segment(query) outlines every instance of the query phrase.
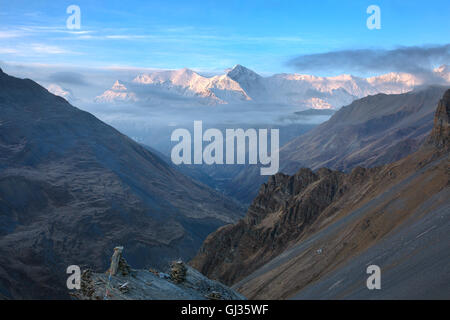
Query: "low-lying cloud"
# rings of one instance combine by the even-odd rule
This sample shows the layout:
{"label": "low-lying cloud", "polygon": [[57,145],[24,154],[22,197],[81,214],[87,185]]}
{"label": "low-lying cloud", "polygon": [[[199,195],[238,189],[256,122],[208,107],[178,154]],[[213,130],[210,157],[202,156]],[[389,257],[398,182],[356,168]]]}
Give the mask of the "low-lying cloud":
{"label": "low-lying cloud", "polygon": [[52,73],[49,77],[49,81],[67,84],[76,85],[81,85],[86,86],[90,84],[85,80],[85,76],[79,73],[74,72],[70,72],[60,71],[62,72],[58,72]]}
{"label": "low-lying cloud", "polygon": [[400,47],[391,50],[373,49],[341,50],[315,54],[303,55],[291,59],[287,64],[303,72],[307,71],[311,72],[335,70],[345,70],[346,73],[361,73],[402,72],[411,73],[423,78],[424,82],[435,81],[439,81],[432,71],[435,65],[450,64],[450,44],[445,45]]}

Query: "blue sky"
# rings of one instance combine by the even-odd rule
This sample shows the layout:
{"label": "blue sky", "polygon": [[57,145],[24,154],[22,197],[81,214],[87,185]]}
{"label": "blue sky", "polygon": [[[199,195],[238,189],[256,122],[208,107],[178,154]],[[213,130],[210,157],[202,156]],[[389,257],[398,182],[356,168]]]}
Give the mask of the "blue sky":
{"label": "blue sky", "polygon": [[[283,1],[279,0],[259,1],[248,0],[244,1],[138,1],[134,0],[120,1],[44,1],[0,0],[0,61],[12,63],[98,67],[125,67],[173,69],[187,67],[198,70],[216,72],[240,63],[261,73],[302,72],[285,63],[295,56],[336,50],[370,48],[392,49],[398,46],[407,46],[450,43],[450,0],[408,1],[391,0],[351,1]],[[65,9],[73,3],[81,8],[81,30],[72,31],[66,28],[67,13]],[[381,30],[369,30],[366,26],[367,15],[366,8],[372,4],[378,5],[381,10]],[[333,75],[334,69],[327,72]]]}

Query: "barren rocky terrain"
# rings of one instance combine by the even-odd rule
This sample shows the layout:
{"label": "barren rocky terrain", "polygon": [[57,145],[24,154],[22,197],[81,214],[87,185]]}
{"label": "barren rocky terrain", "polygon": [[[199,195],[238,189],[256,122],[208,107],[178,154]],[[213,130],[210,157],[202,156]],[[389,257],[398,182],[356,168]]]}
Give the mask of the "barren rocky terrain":
{"label": "barren rocky terrain", "polygon": [[[442,86],[432,86],[401,94],[378,94],[359,99],[340,109],[328,120],[304,134],[300,134],[280,148],[280,172],[292,175],[296,173],[299,168],[306,167],[314,170],[324,167],[335,170],[350,172],[353,168],[360,166],[368,168],[387,164],[399,160],[412,153],[417,151],[428,135],[433,126],[433,119],[436,105],[447,88]],[[256,195],[260,185],[267,182],[267,177],[259,177],[257,168],[251,167],[243,170],[233,177],[229,184],[230,186],[238,186],[233,196],[248,195],[241,200],[250,204]]]}
{"label": "barren rocky terrain", "polygon": [[[272,299],[323,297],[346,298],[368,297],[357,293],[365,290],[365,282],[361,281],[371,256],[384,258],[378,260],[382,270],[389,270],[398,285],[391,295],[387,291],[385,297],[409,298],[422,296],[407,289],[422,284],[421,290],[430,294],[429,298],[450,297],[448,286],[442,291],[449,279],[450,271],[447,266],[449,225],[447,216],[449,192],[449,134],[450,90],[448,90],[438,104],[431,133],[417,152],[393,163],[368,169],[356,166],[349,174],[323,168],[314,172],[309,169],[301,169],[293,176],[279,174],[272,176],[268,183],[263,185],[249,209],[246,217],[233,225],[224,226],[207,238],[197,256],[190,263],[206,275],[229,284],[249,298]],[[333,289],[334,281],[342,281],[342,290],[331,296],[327,290]],[[345,268],[347,276],[344,280],[332,274],[340,272]],[[348,271],[358,268],[360,276],[350,277]],[[401,267],[410,281],[405,280],[399,281]],[[426,234],[423,244],[412,241]],[[414,277],[431,280],[426,286],[426,281],[414,282]],[[420,228],[421,222],[430,229]]]}

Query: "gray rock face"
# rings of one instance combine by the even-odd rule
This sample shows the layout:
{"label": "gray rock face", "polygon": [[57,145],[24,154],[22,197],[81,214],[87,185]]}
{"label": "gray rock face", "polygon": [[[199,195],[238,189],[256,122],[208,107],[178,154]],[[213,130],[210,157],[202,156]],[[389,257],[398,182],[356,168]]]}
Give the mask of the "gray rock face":
{"label": "gray rock face", "polygon": [[[172,263],[170,275],[152,270],[136,270],[132,269],[127,265],[121,268],[110,277],[108,273],[94,273],[89,269],[84,270],[82,274],[81,285],[81,290],[70,292],[74,298],[82,300],[204,300],[208,299],[215,300],[243,300],[246,298],[240,294],[216,281],[210,280],[194,269],[188,266],[181,261],[177,261]],[[119,260],[123,257],[118,257]]]}
{"label": "gray rock face", "polygon": [[449,143],[450,129],[449,125],[450,115],[450,90],[447,90],[442,98],[439,102],[435,115],[434,120],[434,124],[432,132],[428,140],[429,143],[435,146],[440,149],[449,149]]}
{"label": "gray rock face", "polygon": [[193,256],[205,237],[219,226],[235,221],[242,214],[241,209],[228,199],[207,187],[181,174],[156,155],[93,116],[72,106],[64,99],[52,94],[31,80],[16,79],[0,71],[0,295],[12,298],[56,298],[67,297],[65,285],[67,265],[84,264],[106,269],[105,261],[114,246],[120,243],[127,247],[127,260],[138,268],[147,265],[166,266],[169,260],[179,258],[188,259]]}
{"label": "gray rock face", "polygon": [[319,216],[327,215],[332,216],[336,211],[337,204],[350,197],[358,191],[361,186],[361,181],[369,180],[370,171],[362,168],[357,168],[348,174],[323,168],[315,172],[303,167],[294,175],[290,176],[279,173],[270,177],[268,182],[263,184],[248,210],[246,217],[235,224],[225,226],[208,236],[195,258],[191,261],[191,265],[207,276],[219,280],[228,285],[232,284],[248,275],[281,253],[307,233]]}

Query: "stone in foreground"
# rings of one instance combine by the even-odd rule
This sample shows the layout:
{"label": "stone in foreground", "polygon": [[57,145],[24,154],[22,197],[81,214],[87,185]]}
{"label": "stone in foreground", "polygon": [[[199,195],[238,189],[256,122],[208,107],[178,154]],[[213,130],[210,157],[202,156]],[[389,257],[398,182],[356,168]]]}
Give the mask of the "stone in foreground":
{"label": "stone in foreground", "polygon": [[81,289],[70,294],[76,299],[85,300],[208,300],[243,300],[247,298],[226,286],[216,281],[209,279],[196,270],[180,261],[174,262],[168,274],[156,271],[151,269],[147,270],[136,270],[129,267],[121,255],[121,250],[115,250],[112,260],[112,266],[115,261],[120,261],[114,273],[110,273],[110,269],[104,273],[95,273],[90,270],[84,270],[81,279]]}

